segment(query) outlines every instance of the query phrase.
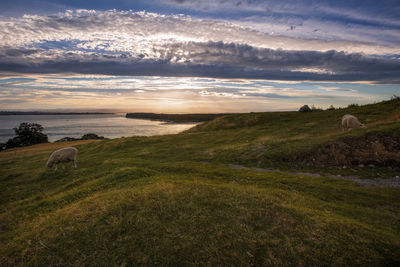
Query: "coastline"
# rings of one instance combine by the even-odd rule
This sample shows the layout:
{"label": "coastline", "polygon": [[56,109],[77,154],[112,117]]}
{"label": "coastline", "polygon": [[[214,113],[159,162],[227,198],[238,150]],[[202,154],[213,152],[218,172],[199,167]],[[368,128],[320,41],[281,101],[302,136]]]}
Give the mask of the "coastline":
{"label": "coastline", "polygon": [[108,115],[117,114],[115,113],[93,112],[50,112],[32,111],[0,111],[0,116],[20,115]]}
{"label": "coastline", "polygon": [[218,117],[222,117],[225,116],[234,114],[232,113],[212,113],[206,114],[208,113],[202,114],[174,114],[152,113],[127,113],[125,117],[131,119],[140,119],[156,121],[161,121],[169,123],[196,123],[213,120]]}

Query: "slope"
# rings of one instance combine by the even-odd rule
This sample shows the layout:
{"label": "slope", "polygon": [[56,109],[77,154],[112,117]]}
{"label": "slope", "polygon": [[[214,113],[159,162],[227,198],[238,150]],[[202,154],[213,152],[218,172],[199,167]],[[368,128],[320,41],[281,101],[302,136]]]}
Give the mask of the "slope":
{"label": "slope", "polygon": [[[326,145],[344,138],[363,138],[368,135],[392,136],[396,140],[399,127],[399,101],[395,100],[349,109],[309,113],[254,113],[228,116],[205,123],[178,135],[121,138],[76,145],[79,150],[78,169],[68,169],[56,173],[48,172],[44,167],[47,157],[57,147],[70,144],[47,144],[0,152],[0,265],[9,265],[202,265],[394,265],[400,263],[400,223],[399,190],[388,188],[364,188],[350,181],[281,172],[260,172],[250,169],[231,169],[227,163],[239,163],[247,166],[276,167],[284,170],[304,168],[326,172],[351,170],[310,165],[302,167],[304,158],[313,156]],[[344,113],[354,114],[367,124],[368,128],[343,134],[337,124]],[[390,175],[397,172],[396,167],[383,165],[367,171],[355,169],[361,175],[375,171]]]}

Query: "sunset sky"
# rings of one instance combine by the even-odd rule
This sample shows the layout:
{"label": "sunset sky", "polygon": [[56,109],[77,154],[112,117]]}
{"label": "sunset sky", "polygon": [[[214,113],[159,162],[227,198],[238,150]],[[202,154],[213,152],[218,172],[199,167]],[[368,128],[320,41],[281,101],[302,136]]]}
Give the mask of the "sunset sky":
{"label": "sunset sky", "polygon": [[303,103],[325,108],[332,104],[337,107],[355,103],[362,104],[380,101],[400,94],[400,0],[373,1],[287,0],[271,1],[239,0],[161,0],[71,1],[1,0],[0,8],[0,110],[100,110],[162,112],[241,112],[298,109]]}

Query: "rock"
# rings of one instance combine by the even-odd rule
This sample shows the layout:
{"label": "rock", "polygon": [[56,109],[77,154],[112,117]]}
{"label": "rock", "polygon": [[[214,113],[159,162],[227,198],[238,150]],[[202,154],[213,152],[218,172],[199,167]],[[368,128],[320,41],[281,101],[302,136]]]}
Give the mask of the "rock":
{"label": "rock", "polygon": [[376,165],[372,164],[367,165],[372,168],[375,167],[375,166]]}
{"label": "rock", "polygon": [[363,164],[359,164],[358,167],[363,168],[365,166]]}
{"label": "rock", "polygon": [[299,110],[299,112],[310,112],[313,110],[307,105],[302,106]]}
{"label": "rock", "polygon": [[344,169],[346,169],[348,167],[344,165],[343,168]]}

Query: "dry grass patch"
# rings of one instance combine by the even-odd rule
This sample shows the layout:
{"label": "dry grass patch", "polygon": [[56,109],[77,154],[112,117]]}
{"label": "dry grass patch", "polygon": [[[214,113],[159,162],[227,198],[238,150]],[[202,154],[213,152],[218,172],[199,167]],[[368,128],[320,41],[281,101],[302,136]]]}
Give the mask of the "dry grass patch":
{"label": "dry grass patch", "polygon": [[46,143],[40,144],[24,147],[8,149],[0,152],[0,159],[7,159],[18,158],[35,155],[40,154],[47,153],[51,151],[66,147],[98,142],[102,140],[77,140],[79,141],[64,142]]}

